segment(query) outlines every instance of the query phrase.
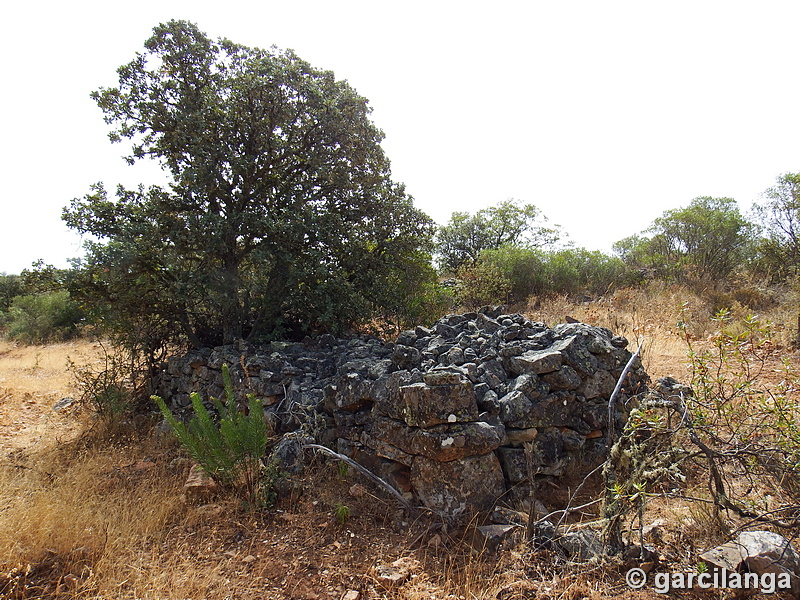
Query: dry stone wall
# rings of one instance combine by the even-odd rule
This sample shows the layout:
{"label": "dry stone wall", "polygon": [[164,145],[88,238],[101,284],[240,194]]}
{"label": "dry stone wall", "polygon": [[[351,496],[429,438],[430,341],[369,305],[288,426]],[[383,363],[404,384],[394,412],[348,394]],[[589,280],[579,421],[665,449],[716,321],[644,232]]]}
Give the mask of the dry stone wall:
{"label": "dry stone wall", "polygon": [[[328,335],[296,344],[280,343],[258,348],[242,345],[203,350],[169,360],[161,376],[160,389],[178,411],[187,409],[191,391],[206,397],[222,395],[221,364],[228,364],[238,395],[254,394],[261,399],[279,431],[301,430],[359,462],[432,510],[453,516],[489,508],[499,499],[517,500],[526,496],[530,467],[539,478],[558,478],[586,474],[605,459],[609,398],[631,354],[626,339],[604,329],[577,322],[550,327],[517,314],[501,314],[499,309],[486,308],[476,313],[447,315],[430,328],[420,327],[402,332],[393,344],[374,339],[340,340]],[[645,388],[649,378],[637,361],[625,382],[613,416],[621,425],[626,417],[627,399]]]}

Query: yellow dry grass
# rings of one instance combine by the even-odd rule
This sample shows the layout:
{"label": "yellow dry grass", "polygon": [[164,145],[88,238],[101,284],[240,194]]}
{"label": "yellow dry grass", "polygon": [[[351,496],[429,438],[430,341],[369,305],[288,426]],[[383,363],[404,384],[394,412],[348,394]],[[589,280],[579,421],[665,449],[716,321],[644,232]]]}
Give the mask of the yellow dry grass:
{"label": "yellow dry grass", "polygon": [[99,344],[85,340],[38,346],[28,346],[6,341],[0,341],[0,457],[13,450],[30,449],[34,444],[48,445],[73,438],[80,430],[80,424],[67,412],[57,412],[52,410],[53,405],[61,399],[68,396],[76,397],[79,392],[67,367],[69,358],[79,364],[90,364],[101,360],[102,350]]}
{"label": "yellow dry grass", "polygon": [[[80,438],[76,434],[90,422],[73,413],[53,414],[52,404],[64,396],[77,394],[66,368],[67,355],[80,364],[100,360],[100,347],[80,341],[42,347],[26,347],[0,342],[0,597],[78,599],[218,600],[223,598],[341,600],[348,591],[358,591],[360,600],[406,600],[498,598],[657,598],[655,593],[627,591],[618,573],[593,567],[566,565],[551,553],[518,548],[487,556],[475,555],[464,542],[470,535],[429,518],[405,523],[392,502],[378,493],[354,496],[350,490],[357,476],[340,477],[332,464],[316,464],[303,478],[292,482],[292,491],[271,511],[251,513],[230,498],[219,498],[200,506],[187,505],[180,496],[188,468],[174,444],[140,427],[112,439],[98,431]],[[624,290],[594,303],[576,304],[563,297],[521,307],[528,316],[554,326],[567,316],[626,335],[633,347],[644,337],[644,365],[654,379],[668,374],[686,382],[685,345],[675,328],[683,306],[692,316],[692,335],[700,341],[711,332],[709,302],[687,290],[664,285],[638,290]],[[672,561],[692,560],[691,548],[702,545],[710,527],[702,517],[678,506],[653,506],[652,516],[665,516],[670,520],[661,533],[675,552]],[[409,580],[397,587],[382,586],[375,575],[375,567],[401,558],[410,566]],[[347,524],[336,523],[335,505],[346,504],[351,511]],[[781,308],[788,324],[794,309]],[[696,523],[695,529],[680,524],[681,518]]]}

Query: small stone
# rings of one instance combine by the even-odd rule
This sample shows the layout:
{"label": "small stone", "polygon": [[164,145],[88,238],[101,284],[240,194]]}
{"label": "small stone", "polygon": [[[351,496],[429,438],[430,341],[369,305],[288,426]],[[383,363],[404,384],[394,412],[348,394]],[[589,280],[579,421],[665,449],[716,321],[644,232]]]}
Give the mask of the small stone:
{"label": "small stone", "polygon": [[417,561],[408,557],[397,560],[387,565],[379,565],[374,568],[377,581],[384,587],[389,589],[397,587],[403,584],[411,576],[411,570],[417,563]]}
{"label": "small stone", "polygon": [[513,445],[520,445],[526,442],[530,442],[536,438],[538,434],[538,428],[528,428],[526,429],[506,429],[506,439],[508,444]]}
{"label": "small stone", "polygon": [[458,385],[464,383],[464,376],[460,373],[453,371],[435,370],[424,374],[423,379],[427,385],[432,386]]}
{"label": "small stone", "polygon": [[356,498],[360,498],[364,496],[367,492],[363,485],[356,483],[350,487],[348,492],[350,496]]}
{"label": "small stone", "polygon": [[214,479],[205,473],[200,465],[195,464],[191,469],[184,487],[184,495],[187,502],[191,503],[203,501],[215,495],[220,490]]}
{"label": "small stone", "polygon": [[360,600],[360,592],[356,590],[349,590],[345,592],[346,593],[342,596],[342,600]]}
{"label": "small stone", "polygon": [[577,561],[586,561],[603,554],[603,546],[598,532],[589,529],[585,529],[574,532],[566,533],[557,538],[558,545],[565,551],[568,556]]}
{"label": "small stone", "polygon": [[250,564],[256,561],[258,559],[253,555],[248,555],[242,559],[242,563],[243,562],[247,564]]}
{"label": "small stone", "polygon": [[72,406],[75,402],[74,398],[70,397],[64,397],[53,405],[52,410],[56,412],[63,410]]}
{"label": "small stone", "polygon": [[508,525],[495,524],[491,525],[480,526],[476,528],[474,537],[472,543],[473,548],[481,552],[496,552],[507,540],[511,539],[515,531],[520,528],[516,525]]}

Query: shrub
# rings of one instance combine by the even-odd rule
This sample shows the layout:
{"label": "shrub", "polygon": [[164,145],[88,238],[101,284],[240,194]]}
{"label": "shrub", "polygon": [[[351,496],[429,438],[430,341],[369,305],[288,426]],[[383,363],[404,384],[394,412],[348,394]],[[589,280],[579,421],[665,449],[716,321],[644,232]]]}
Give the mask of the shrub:
{"label": "shrub", "polygon": [[79,400],[80,405],[96,414],[108,423],[129,412],[134,408],[134,402],[143,396],[135,381],[131,359],[121,348],[114,347],[110,350],[101,344],[104,357],[103,361],[81,366],[68,359],[68,367],[81,393]]}
{"label": "shrub", "polygon": [[[695,348],[690,337],[685,337],[688,345],[694,396],[687,399],[687,406],[697,438],[703,440],[715,455],[717,469],[736,468],[744,479],[752,481],[770,477],[785,484],[793,484],[800,473],[800,406],[795,391],[800,383],[800,377],[787,358],[781,359],[779,350],[773,342],[773,325],[751,315],[736,319],[727,311],[722,311],[714,317],[719,329],[710,339],[710,347]],[[733,489],[729,489],[722,508],[732,508],[741,514],[740,506],[749,507],[751,499],[745,494],[736,497]],[[779,379],[773,376],[780,371]]]}
{"label": "shrub", "polygon": [[486,260],[481,259],[473,265],[461,267],[457,273],[459,284],[456,293],[456,298],[461,305],[471,309],[476,309],[484,305],[506,302],[510,288],[510,283],[499,267]]}
{"label": "shrub", "polygon": [[619,259],[596,251],[591,251],[581,248],[571,248],[554,251],[543,251],[508,246],[484,252],[481,256],[484,261],[499,271],[508,283],[511,301],[520,301],[532,295],[569,294],[589,293],[595,295],[602,295],[615,288],[619,288],[638,283],[641,278],[638,272],[632,270]]}
{"label": "shrub", "polygon": [[509,283],[510,289],[510,295],[512,302],[521,301],[532,295],[542,293],[546,286],[543,262],[545,254],[533,249],[510,246],[505,246],[494,250],[488,250],[483,253],[482,258],[498,269]]}
{"label": "shrub", "polygon": [[253,504],[268,496],[262,488],[262,484],[274,481],[274,469],[268,469],[261,462],[267,448],[270,429],[266,420],[262,403],[252,395],[248,395],[247,413],[243,413],[238,410],[227,364],[222,369],[226,401],[224,405],[219,399],[210,398],[218,414],[218,421],[214,419],[197,392],[191,395],[191,401],[194,414],[187,425],[175,418],[161,397],[152,396],[165,419],[188,454],[200,464],[204,471],[221,485],[234,490],[244,488],[248,500]]}
{"label": "shrub", "polygon": [[9,312],[8,337],[28,344],[41,343],[51,341],[61,341],[75,337],[79,332],[78,326],[83,318],[83,313],[77,304],[70,297],[69,293],[64,290],[19,296],[13,299]]}
{"label": "shrub", "polygon": [[615,288],[625,287],[637,282],[638,274],[630,270],[620,259],[606,255],[598,251],[590,251],[583,248],[569,248],[549,253],[544,262],[546,286],[546,292],[565,294],[587,293],[595,295],[602,295]]}

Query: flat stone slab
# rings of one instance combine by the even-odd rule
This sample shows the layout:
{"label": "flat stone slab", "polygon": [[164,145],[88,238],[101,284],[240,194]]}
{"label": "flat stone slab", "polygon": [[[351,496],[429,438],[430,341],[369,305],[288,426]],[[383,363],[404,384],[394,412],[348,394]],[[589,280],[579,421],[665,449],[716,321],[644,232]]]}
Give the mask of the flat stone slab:
{"label": "flat stone slab", "polygon": [[401,406],[404,420],[408,426],[425,428],[440,424],[477,421],[479,415],[476,398],[473,386],[469,381],[454,384],[440,385],[429,385],[425,383],[417,383],[400,387]]}

